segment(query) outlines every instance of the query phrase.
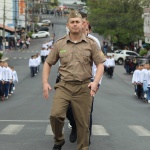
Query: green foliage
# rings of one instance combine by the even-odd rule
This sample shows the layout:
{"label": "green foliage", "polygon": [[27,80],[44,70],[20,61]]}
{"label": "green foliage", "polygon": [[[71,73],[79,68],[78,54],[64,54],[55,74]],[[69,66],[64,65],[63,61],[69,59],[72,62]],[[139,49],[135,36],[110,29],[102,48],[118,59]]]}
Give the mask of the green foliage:
{"label": "green foliage", "polygon": [[139,55],[142,56],[147,55],[148,52],[147,49],[141,49]]}
{"label": "green foliage", "polygon": [[3,53],[0,53],[0,61],[2,59]]}
{"label": "green foliage", "polygon": [[139,37],[143,36],[143,26],[144,20],[142,19],[143,9],[141,6],[141,0],[110,0],[88,0],[87,4],[89,8],[90,12],[88,18],[90,22],[94,29],[94,32],[97,32],[102,35],[106,37],[109,35],[111,36],[111,41],[114,42],[118,42],[124,44],[126,44],[132,41],[137,41]]}
{"label": "green foliage", "polygon": [[31,38],[31,35],[32,37],[33,32],[29,32],[28,31],[27,36]]}

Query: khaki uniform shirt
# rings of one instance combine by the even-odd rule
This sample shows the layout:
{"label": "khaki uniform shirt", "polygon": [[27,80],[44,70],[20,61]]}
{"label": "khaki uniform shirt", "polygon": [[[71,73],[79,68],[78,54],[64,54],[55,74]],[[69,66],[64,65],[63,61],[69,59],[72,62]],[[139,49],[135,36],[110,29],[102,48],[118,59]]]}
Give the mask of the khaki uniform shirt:
{"label": "khaki uniform shirt", "polygon": [[68,81],[84,81],[90,79],[92,76],[92,65],[94,60],[95,65],[97,65],[104,62],[106,60],[105,59],[101,54],[100,56],[101,51],[99,47],[94,40],[82,34],[81,39],[76,43],[72,42],[68,35],[64,37],[57,41],[54,45],[54,47],[50,54],[48,56],[46,60],[47,63],[51,65],[55,65],[58,60],[60,59],[60,63],[59,72],[61,76],[61,80]]}

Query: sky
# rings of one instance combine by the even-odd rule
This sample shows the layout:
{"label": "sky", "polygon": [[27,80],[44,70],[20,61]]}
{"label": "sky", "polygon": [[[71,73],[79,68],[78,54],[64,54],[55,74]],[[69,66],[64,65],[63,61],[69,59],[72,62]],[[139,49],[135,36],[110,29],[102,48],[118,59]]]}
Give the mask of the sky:
{"label": "sky", "polygon": [[74,2],[81,1],[79,0],[60,0],[58,1],[63,3],[64,1],[64,3],[73,4]]}

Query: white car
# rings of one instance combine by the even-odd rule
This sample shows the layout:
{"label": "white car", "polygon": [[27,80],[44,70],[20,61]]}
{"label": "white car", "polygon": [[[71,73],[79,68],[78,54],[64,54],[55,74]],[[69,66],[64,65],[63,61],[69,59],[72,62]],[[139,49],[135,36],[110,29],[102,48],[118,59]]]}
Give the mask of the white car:
{"label": "white car", "polygon": [[122,65],[126,58],[126,56],[139,56],[139,54],[133,51],[129,50],[117,50],[113,53],[107,53],[108,56],[110,56],[114,55],[114,58],[116,62],[120,65]]}
{"label": "white car", "polygon": [[50,20],[42,20],[42,22],[36,24],[40,27],[41,26],[50,26],[51,22]]}
{"label": "white car", "polygon": [[45,31],[39,31],[39,32],[32,34],[32,38],[36,38],[49,37],[50,35],[50,33]]}

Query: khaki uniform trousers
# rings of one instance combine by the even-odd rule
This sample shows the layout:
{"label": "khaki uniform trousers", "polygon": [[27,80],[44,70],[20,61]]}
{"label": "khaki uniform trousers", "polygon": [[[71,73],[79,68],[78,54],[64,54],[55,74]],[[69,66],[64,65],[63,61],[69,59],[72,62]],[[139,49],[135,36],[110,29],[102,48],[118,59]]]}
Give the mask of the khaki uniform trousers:
{"label": "khaki uniform trousers", "polygon": [[92,102],[92,98],[90,95],[90,88],[88,88],[88,83],[89,85],[90,81],[89,79],[88,82],[83,83],[79,82],[69,82],[61,81],[54,86],[56,87],[54,87],[56,91],[54,97],[52,107],[50,118],[50,121],[53,133],[54,133],[55,144],[60,144],[62,143],[64,139],[64,135],[62,132],[64,124],[64,121],[66,117],[66,113],[69,103],[71,103],[72,108],[76,124],[77,128],[77,144],[78,150],[88,150],[89,144],[89,131],[90,115]]}

